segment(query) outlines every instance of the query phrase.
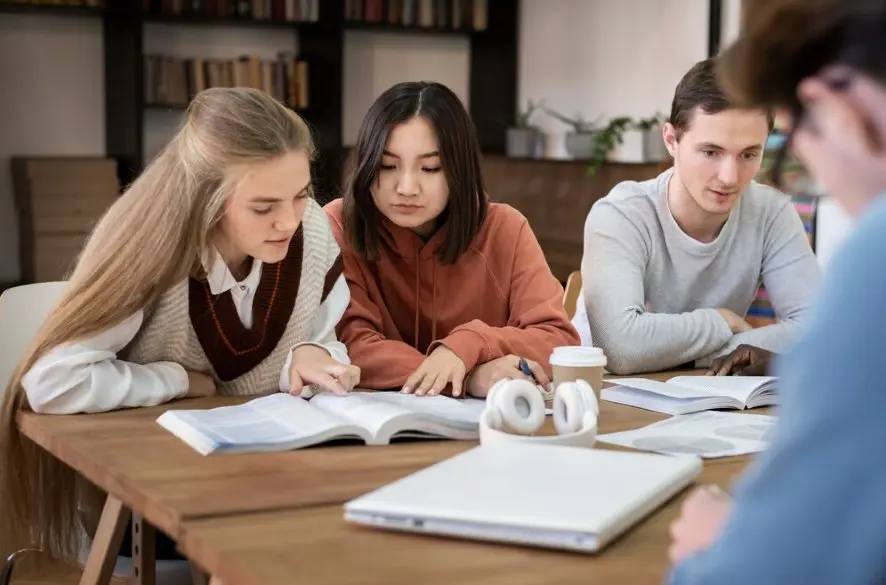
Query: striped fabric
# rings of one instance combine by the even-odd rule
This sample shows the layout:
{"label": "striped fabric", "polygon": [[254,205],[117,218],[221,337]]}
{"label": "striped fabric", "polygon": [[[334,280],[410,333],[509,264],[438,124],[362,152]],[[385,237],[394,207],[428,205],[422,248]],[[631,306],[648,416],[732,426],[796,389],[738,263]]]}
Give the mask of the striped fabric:
{"label": "striped fabric", "polygon": [[[815,195],[804,194],[814,190],[809,176],[796,159],[789,157],[783,168],[783,177],[784,189],[791,194],[791,199],[801,219],[813,250],[815,250],[815,243],[814,239],[816,215],[819,197]],[[757,295],[748,312],[746,320],[751,326],[758,327],[774,324],[776,316],[764,286],[761,282]],[[766,148],[766,155],[757,180],[761,182],[767,182],[772,158],[783,141],[783,137],[776,131],[770,138]]]}

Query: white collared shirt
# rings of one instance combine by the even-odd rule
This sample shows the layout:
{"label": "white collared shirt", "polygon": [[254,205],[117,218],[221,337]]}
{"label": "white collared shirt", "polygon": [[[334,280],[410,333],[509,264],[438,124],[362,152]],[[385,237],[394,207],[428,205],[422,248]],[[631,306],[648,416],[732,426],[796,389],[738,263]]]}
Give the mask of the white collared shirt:
{"label": "white collared shirt", "polygon": [[[93,337],[55,347],[38,360],[21,380],[32,409],[36,412],[58,414],[107,411],[122,408],[157,405],[185,395],[188,389],[188,374],[181,365],[173,362],[138,364],[118,359],[117,354],[130,343],[142,326],[144,314],[138,311],[118,325]],[[342,274],[316,312],[310,341],[293,347],[310,344],[326,349],[334,360],[344,364],[351,364],[345,346],[336,339],[335,328],[351,300],[345,278]],[[212,294],[217,295],[230,290],[237,312],[244,327],[251,328],[253,301],[260,280],[263,263],[255,259],[248,276],[242,281],[236,280],[219,255],[208,270],[207,278]],[[286,393],[291,389],[289,373],[292,356],[291,350],[280,372],[279,390]]]}

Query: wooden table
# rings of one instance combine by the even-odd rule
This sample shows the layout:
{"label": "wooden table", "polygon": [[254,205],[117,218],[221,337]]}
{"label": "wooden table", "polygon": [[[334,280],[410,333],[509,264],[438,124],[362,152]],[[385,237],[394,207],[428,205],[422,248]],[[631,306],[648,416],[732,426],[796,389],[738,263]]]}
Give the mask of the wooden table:
{"label": "wooden table", "polygon": [[[669,525],[676,517],[687,490],[631,528],[601,552],[593,555],[384,531],[347,523],[343,519],[343,506],[339,505],[187,522],[179,545],[185,554],[224,585],[291,585],[298,582],[316,585],[340,585],[346,583],[397,585],[550,585],[560,583],[574,585],[662,584],[668,568]],[[700,480],[727,486],[743,471],[750,458],[744,456],[706,462]]]}
{"label": "wooden table", "polygon": [[[135,513],[133,562],[141,583],[153,582],[153,526],[175,539],[179,538],[185,521],[341,503],[477,445],[477,441],[430,441],[371,447],[365,445],[318,447],[278,453],[202,456],[158,425],[155,418],[170,408],[209,408],[243,402],[244,398],[208,398],[174,402],[162,406],[86,415],[61,416],[21,413],[17,423],[24,434],[109,494],[81,583],[105,583],[109,580],[130,513]],[[662,419],[663,415],[602,401],[599,433],[614,432],[643,426]]]}

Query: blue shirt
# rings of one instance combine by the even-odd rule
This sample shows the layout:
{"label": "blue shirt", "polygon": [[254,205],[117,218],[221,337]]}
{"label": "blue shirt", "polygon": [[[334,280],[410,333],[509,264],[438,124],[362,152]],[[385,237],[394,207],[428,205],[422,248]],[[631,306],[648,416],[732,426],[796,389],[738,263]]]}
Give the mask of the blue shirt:
{"label": "blue shirt", "polygon": [[687,559],[671,571],[670,585],[819,585],[886,583],[886,197],[882,197],[868,209],[831,263],[807,335],[777,364],[783,398],[777,429],[771,447],[752,464],[736,489],[733,514],[720,538],[707,550]]}

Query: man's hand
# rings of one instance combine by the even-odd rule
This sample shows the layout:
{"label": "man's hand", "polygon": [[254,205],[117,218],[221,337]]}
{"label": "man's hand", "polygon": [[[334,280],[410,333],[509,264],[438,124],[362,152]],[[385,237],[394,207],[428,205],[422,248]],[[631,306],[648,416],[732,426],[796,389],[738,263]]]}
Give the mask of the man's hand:
{"label": "man's hand", "polygon": [[216,396],[216,386],[214,380],[209,376],[200,372],[187,371],[188,381],[188,389],[185,396],[189,398]]}
{"label": "man's hand", "polygon": [[717,376],[738,375],[753,376],[766,375],[773,354],[767,350],[744,344],[742,344],[728,354],[714,360],[705,374],[709,376]]}
{"label": "man's hand", "polygon": [[680,517],[671,524],[670,531],[672,541],[669,551],[669,557],[672,564],[677,564],[686,558],[710,546],[720,535],[732,511],[732,499],[716,486],[705,486],[697,489],[690,494],[683,504]]}
{"label": "man's hand", "polygon": [[452,396],[461,396],[463,382],[466,371],[466,367],[463,361],[453,352],[441,344],[420,365],[413,374],[409,376],[401,391],[405,393],[413,393],[420,396],[425,395],[438,395],[446,388],[447,384],[452,383]]}
{"label": "man's hand", "polygon": [[325,349],[312,345],[302,345],[293,350],[290,372],[291,394],[297,396],[301,394],[305,386],[313,384],[340,395],[346,394],[359,383],[361,371],[357,366],[343,364],[333,359]]}
{"label": "man's hand", "polygon": [[[526,379],[532,381],[531,377],[526,375],[519,367],[519,357],[514,355],[509,355],[484,363],[476,368],[468,380],[467,387],[467,393],[475,397],[484,398],[495,383],[505,378],[516,379]],[[551,383],[544,369],[538,364],[530,360],[526,360],[533,375],[546,390]]]}
{"label": "man's hand", "polygon": [[724,309],[716,309],[724,318],[729,326],[733,334],[737,334],[750,331],[754,328],[744,320],[744,319],[734,312],[728,309]]}

